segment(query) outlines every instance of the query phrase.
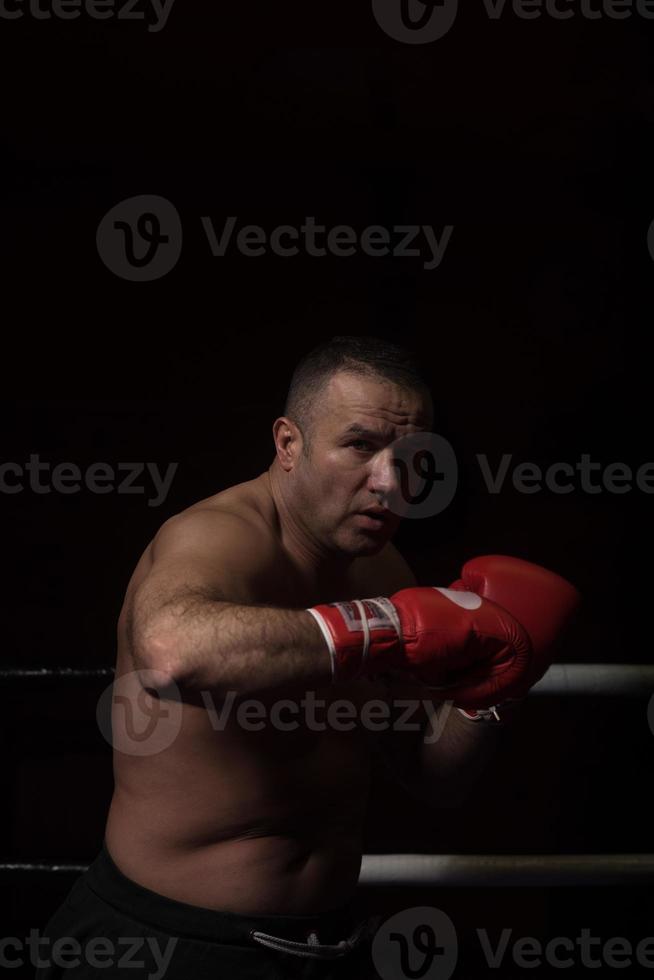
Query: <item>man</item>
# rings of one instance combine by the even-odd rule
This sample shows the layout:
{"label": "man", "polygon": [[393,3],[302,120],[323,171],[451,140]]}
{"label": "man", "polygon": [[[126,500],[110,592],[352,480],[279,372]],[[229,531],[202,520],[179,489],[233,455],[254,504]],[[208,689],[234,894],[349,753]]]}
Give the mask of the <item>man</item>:
{"label": "man", "polygon": [[[114,710],[115,784],[103,851],[49,924],[48,934],[75,936],[83,946],[92,937],[121,937],[141,937],[142,974],[193,977],[361,977],[372,975],[365,926],[353,920],[348,904],[360,873],[362,826],[369,784],[372,736],[363,723],[319,725],[298,709],[311,691],[317,705],[345,701],[355,713],[373,700],[429,696],[431,687],[450,694],[465,711],[449,711],[439,738],[426,745],[421,735],[430,718],[423,705],[417,735],[381,734],[401,760],[406,785],[428,799],[456,800],[483,764],[494,742],[494,722],[475,710],[521,694],[534,672],[532,649],[544,609],[553,630],[562,622],[558,576],[531,587],[539,609],[525,607],[526,625],[484,596],[494,588],[511,600],[514,569],[501,569],[491,585],[473,567],[474,584],[456,583],[453,593],[421,588],[391,540],[400,520],[397,471],[392,448],[406,435],[428,431],[433,421],[430,394],[408,353],[374,338],[336,338],[307,355],[295,371],[283,416],[274,422],[275,458],[266,473],[202,501],[167,521],[144,552],[129,584],[119,621]],[[157,721],[149,745],[131,745],[126,719],[137,714]],[[98,968],[83,955],[72,976],[123,976],[118,960]],[[393,597],[365,604],[355,597]]]}

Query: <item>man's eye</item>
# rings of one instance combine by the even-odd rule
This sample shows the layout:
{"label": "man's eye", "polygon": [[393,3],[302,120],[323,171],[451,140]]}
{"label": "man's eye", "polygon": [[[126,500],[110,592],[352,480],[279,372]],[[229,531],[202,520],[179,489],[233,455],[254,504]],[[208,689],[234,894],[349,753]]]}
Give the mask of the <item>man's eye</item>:
{"label": "man's eye", "polygon": [[363,449],[363,452],[373,448],[371,443],[363,440],[354,440],[349,445],[353,447]]}

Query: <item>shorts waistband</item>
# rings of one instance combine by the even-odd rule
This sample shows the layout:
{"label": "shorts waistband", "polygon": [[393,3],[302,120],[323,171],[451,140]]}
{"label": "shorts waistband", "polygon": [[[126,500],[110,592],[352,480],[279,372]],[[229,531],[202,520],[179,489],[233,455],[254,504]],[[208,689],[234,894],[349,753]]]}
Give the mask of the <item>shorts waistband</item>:
{"label": "shorts waistband", "polygon": [[179,902],[145,888],[123,874],[114,863],[104,842],[101,850],[83,877],[85,883],[95,895],[126,916],[178,937],[210,942],[252,945],[252,933],[265,934],[304,944],[311,933],[316,936],[321,944],[336,944],[357,934],[360,923],[349,904],[327,912],[308,916],[267,914],[253,915],[210,909]]}

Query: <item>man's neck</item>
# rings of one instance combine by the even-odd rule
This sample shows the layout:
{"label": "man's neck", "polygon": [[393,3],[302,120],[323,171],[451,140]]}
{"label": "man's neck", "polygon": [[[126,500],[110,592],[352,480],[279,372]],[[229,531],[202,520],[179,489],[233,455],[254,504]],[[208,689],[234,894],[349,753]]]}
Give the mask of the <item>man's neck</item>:
{"label": "man's neck", "polygon": [[339,555],[329,551],[313,538],[298,518],[296,513],[284,490],[278,469],[278,464],[275,459],[263,477],[263,482],[273,501],[279,524],[279,531],[283,547],[306,582],[312,586],[328,590],[343,580],[354,559],[349,556]]}

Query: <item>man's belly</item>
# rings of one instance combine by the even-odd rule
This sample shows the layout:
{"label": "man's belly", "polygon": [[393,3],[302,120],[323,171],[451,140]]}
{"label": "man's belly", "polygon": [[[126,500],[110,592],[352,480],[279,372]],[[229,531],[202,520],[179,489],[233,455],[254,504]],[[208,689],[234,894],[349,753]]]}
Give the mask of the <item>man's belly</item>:
{"label": "man's belly", "polygon": [[335,908],[350,899],[358,879],[361,857],[361,836],[370,779],[369,747],[361,731],[322,734],[266,732],[244,738],[241,732],[224,732],[219,737],[207,727],[203,712],[188,709],[182,735],[163,753],[143,759],[115,755],[116,786],[105,832],[107,848],[118,868],[128,877],[147,888],[178,901],[209,908],[246,913],[306,914]]}
{"label": "man's belly", "polygon": [[194,847],[167,845],[147,834],[147,829],[124,824],[117,806],[113,805],[105,837],[110,856],[124,874],[144,887],[178,901],[207,908],[247,914],[271,914],[304,915],[336,908],[348,901],[355,889],[359,874],[361,858],[361,839],[358,833],[330,833],[321,827],[321,833],[306,834],[302,832],[274,833],[207,843]]}

